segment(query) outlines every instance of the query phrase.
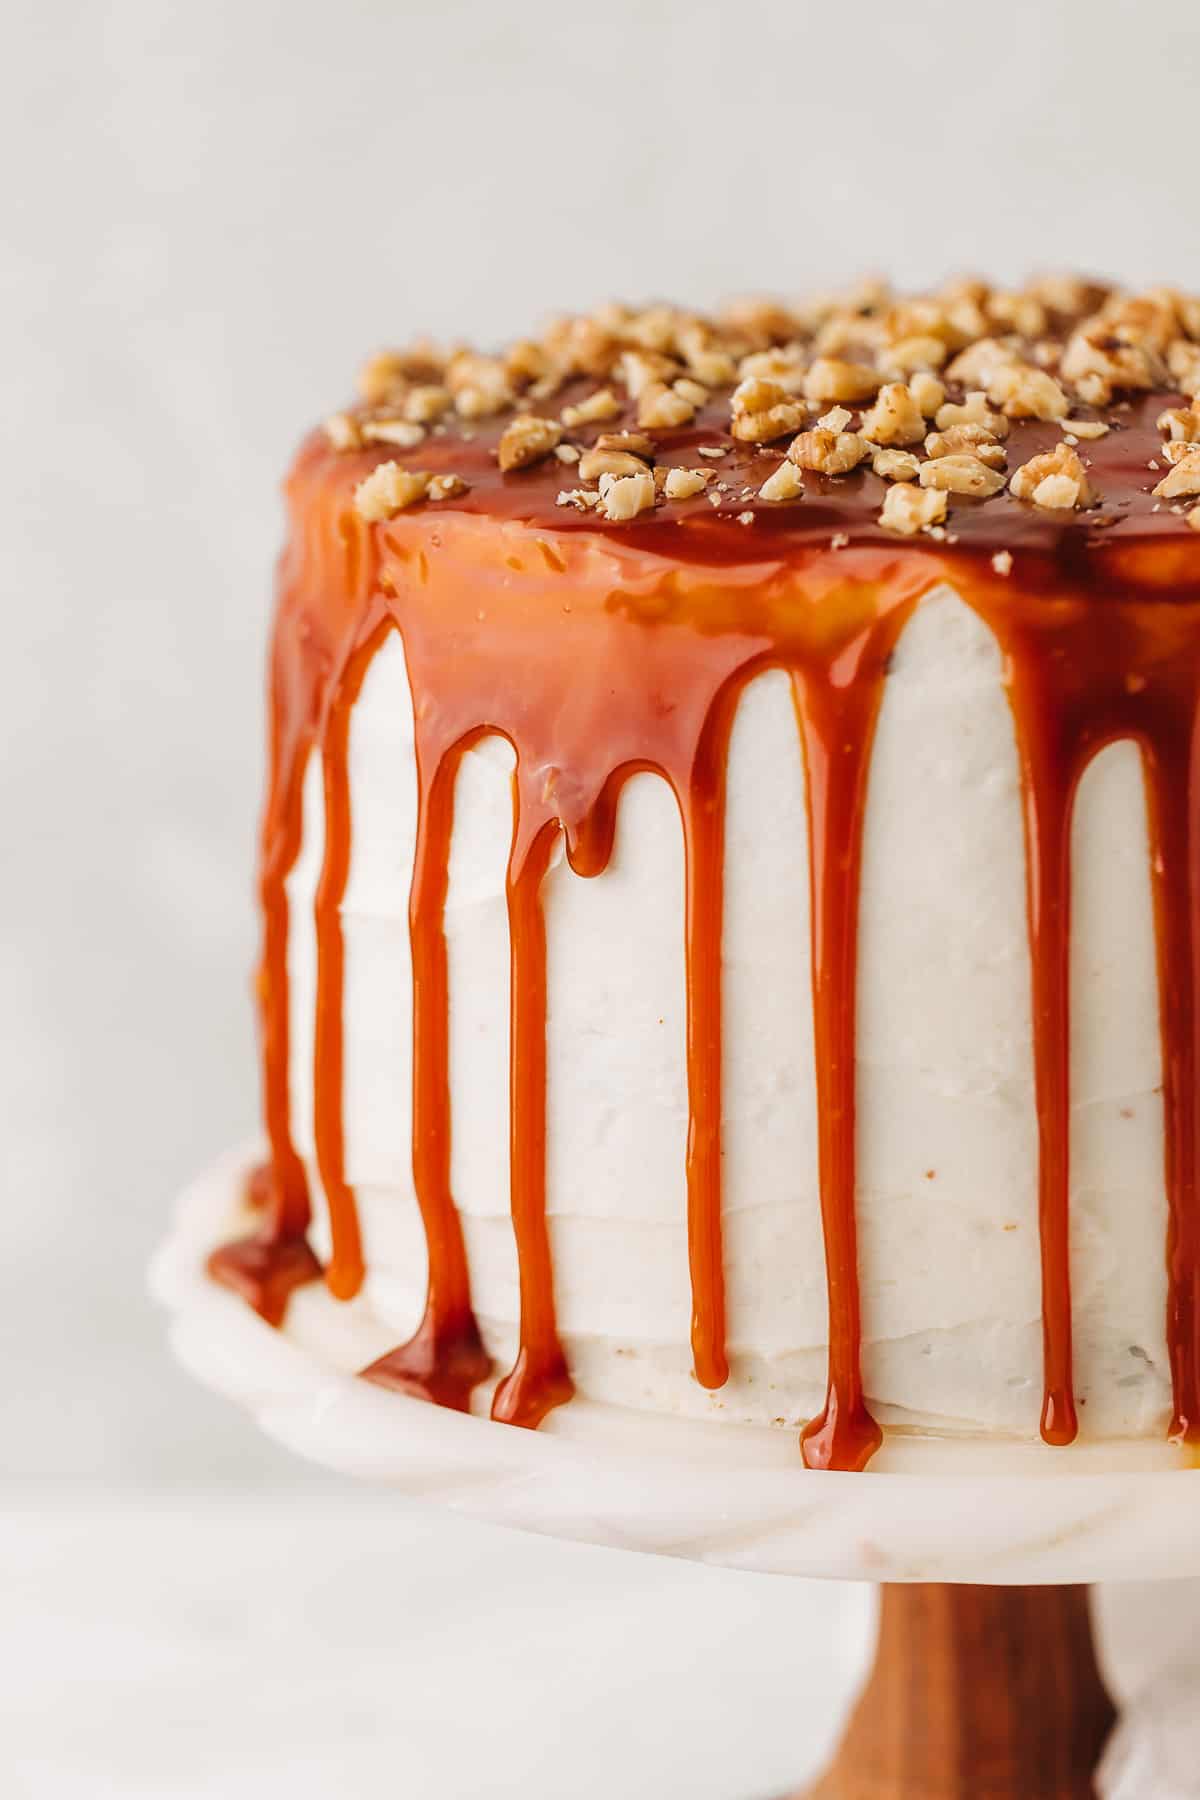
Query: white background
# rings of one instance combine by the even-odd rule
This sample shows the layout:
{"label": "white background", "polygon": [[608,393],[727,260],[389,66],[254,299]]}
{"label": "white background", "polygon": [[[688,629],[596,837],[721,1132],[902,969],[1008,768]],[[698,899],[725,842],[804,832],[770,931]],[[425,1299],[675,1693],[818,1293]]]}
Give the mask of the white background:
{"label": "white background", "polygon": [[8,4],[0,54],[0,176],[4,209],[0,306],[0,843],[0,1499],[8,1495],[0,1647],[19,1795],[326,1793],[374,1794],[766,1794],[813,1753],[802,1696],[845,1681],[827,1641],[853,1645],[862,1617],[827,1592],[535,1544],[428,1518],[296,1466],[170,1366],[141,1275],[173,1191],[213,1152],[254,1128],[255,1084],[247,979],[254,943],[250,872],[259,780],[262,651],[279,523],[276,484],[299,431],[344,396],[361,352],[418,328],[502,338],[556,307],[665,294],[704,302],[753,287],[799,288],[878,268],[910,284],[977,267],[1007,279],[1050,264],[1200,287],[1194,140],[1200,80],[1200,10],[1192,0],[979,4],[918,0],[433,4],[324,0],[62,5]]}

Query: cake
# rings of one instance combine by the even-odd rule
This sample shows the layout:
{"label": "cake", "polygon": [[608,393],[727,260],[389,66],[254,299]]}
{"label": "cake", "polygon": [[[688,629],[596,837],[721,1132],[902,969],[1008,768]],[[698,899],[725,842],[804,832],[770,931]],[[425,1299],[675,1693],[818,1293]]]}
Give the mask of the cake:
{"label": "cake", "polygon": [[529,1428],[576,1396],[610,1406],[794,1431],[810,1468],[864,1468],[886,1431],[1065,1446],[1077,1439],[1192,1442],[1198,1434],[1196,727],[1200,678],[1200,299],[1056,277],[1010,292],[971,279],[905,298],[876,285],[804,304],[745,301],[712,318],[666,305],[609,306],[491,355],[423,342],[369,360],[356,402],[310,434],[292,466],[270,662],[269,767],[259,870],[264,942],[258,981],[266,1157],[248,1185],[249,1228],[214,1251],[209,1271],[277,1325],[305,1282],[372,1311],[394,1346],[362,1372],[383,1386]]}

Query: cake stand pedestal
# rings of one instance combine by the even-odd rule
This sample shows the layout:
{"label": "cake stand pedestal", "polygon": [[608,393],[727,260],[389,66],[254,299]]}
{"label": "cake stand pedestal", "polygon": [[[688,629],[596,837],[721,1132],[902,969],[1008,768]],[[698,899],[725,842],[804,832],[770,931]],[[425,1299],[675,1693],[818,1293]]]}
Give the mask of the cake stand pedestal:
{"label": "cake stand pedestal", "polygon": [[999,1445],[891,1436],[865,1475],[804,1470],[791,1432],[637,1413],[580,1399],[554,1412],[536,1433],[496,1424],[485,1415],[448,1411],[359,1380],[356,1373],[395,1346],[396,1333],[363,1297],[340,1305],[318,1284],[296,1291],[283,1332],[274,1330],[204,1274],[210,1251],[254,1228],[242,1198],[253,1152],[224,1158],[184,1195],[151,1274],[155,1293],[172,1314],[172,1348],[198,1378],[245,1404],[268,1434],[329,1467],[378,1480],[482,1520],[575,1540],[660,1553],[747,1570],[873,1581],[884,1587],[878,1659],[832,1764],[812,1792],[826,1800],[1045,1800],[1099,1793],[1135,1800],[1132,1788],[1093,1787],[1092,1771],[1113,1716],[1092,1650],[1086,1583],[1200,1575],[1200,1473],[1188,1452],[1163,1444],[1078,1444],[1066,1453],[1035,1444]]}
{"label": "cake stand pedestal", "polygon": [[916,1584],[883,1586],[876,1659],[833,1761],[806,1800],[917,1800],[967,1800],[967,1796],[1022,1796],[1026,1800],[1080,1800],[1095,1794],[1095,1771],[1116,1716],[1096,1661],[1087,1591],[1083,1586],[1024,1587]]}

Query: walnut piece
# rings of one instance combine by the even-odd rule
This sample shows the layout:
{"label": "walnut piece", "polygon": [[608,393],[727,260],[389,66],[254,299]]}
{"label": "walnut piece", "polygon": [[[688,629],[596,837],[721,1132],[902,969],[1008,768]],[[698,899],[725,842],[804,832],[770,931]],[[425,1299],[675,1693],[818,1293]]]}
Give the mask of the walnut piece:
{"label": "walnut piece", "polygon": [[974,456],[993,469],[1004,468],[1007,457],[1006,450],[985,427],[978,425],[956,425],[943,432],[932,432],[925,437],[925,450],[932,459],[964,454]]}
{"label": "walnut piece", "polygon": [[801,469],[792,461],[784,459],[760,487],[759,494],[762,499],[772,502],[791,500],[802,496],[804,492],[804,483]]}
{"label": "walnut piece", "polygon": [[372,418],[361,421],[361,439],[367,443],[386,443],[402,449],[413,449],[424,440],[426,434],[424,426],[403,419],[387,418]]}
{"label": "walnut piece", "polygon": [[946,517],[947,497],[945,492],[897,483],[887,490],[878,522],[886,529],[902,535],[915,536],[923,530],[941,522]]}
{"label": "walnut piece", "polygon": [[595,481],[604,475],[618,477],[647,473],[646,464],[643,459],[626,451],[593,449],[583,452],[578,467],[580,477],[586,481]]}
{"label": "walnut piece", "polygon": [[637,403],[637,424],[646,429],[668,430],[690,423],[695,414],[696,405],[672,388],[659,381],[651,381],[640,390]]}
{"label": "walnut piece", "polygon": [[427,471],[408,471],[393,460],[378,465],[355,489],[354,504],[359,516],[371,523],[386,520],[426,498],[432,475]]}
{"label": "walnut piece", "polygon": [[556,421],[530,414],[518,414],[505,429],[498,442],[498,460],[501,471],[507,472],[527,467],[549,455],[562,439],[562,426]]}
{"label": "walnut piece", "polygon": [[1005,485],[1004,475],[989,467],[975,455],[963,453],[945,455],[922,464],[919,479],[922,487],[987,498],[1001,490]]}
{"label": "walnut piece", "polygon": [[663,491],[668,498],[680,500],[692,497],[704,491],[712,477],[709,471],[692,469],[683,467],[673,467],[664,473]]}
{"label": "walnut piece", "polygon": [[334,450],[340,452],[347,452],[361,449],[363,441],[359,422],[351,413],[341,412],[329,416],[324,422],[322,428],[329,443]]}
{"label": "walnut piece", "polygon": [[1064,390],[1052,376],[1030,364],[1018,362],[995,368],[987,385],[987,398],[1010,418],[1034,418],[1053,421],[1065,418],[1070,408],[1069,400]]}
{"label": "walnut piece", "polygon": [[846,474],[856,468],[870,453],[870,447],[861,435],[850,433],[836,433],[819,427],[799,434],[788,447],[787,459],[800,468],[813,470],[830,475]]}
{"label": "walnut piece", "polygon": [[641,473],[623,475],[603,474],[600,478],[601,509],[610,520],[619,521],[631,519],[642,512],[653,509],[655,498],[653,475],[644,468]]}
{"label": "walnut piece", "polygon": [[440,501],[456,497],[468,491],[469,484],[456,473],[446,473],[433,476],[428,483],[427,498],[431,501]]}
{"label": "walnut piece", "polygon": [[917,457],[909,451],[891,448],[880,448],[873,451],[872,466],[875,474],[888,480],[908,482],[917,480],[922,466]]}
{"label": "walnut piece", "polygon": [[860,428],[863,436],[876,444],[905,446],[920,442],[926,433],[925,416],[906,385],[893,383],[883,386],[874,405],[863,417]]}
{"label": "walnut piece", "polygon": [[1200,494],[1200,446],[1187,452],[1170,470],[1167,475],[1152,489],[1155,497],[1168,499]]}
{"label": "walnut piece", "polygon": [[560,416],[562,424],[568,428],[575,428],[582,425],[609,420],[620,414],[623,409],[621,403],[610,388],[600,388],[580,402],[563,408]]}
{"label": "walnut piece", "polygon": [[828,357],[821,357],[812,363],[804,378],[804,393],[809,400],[820,402],[857,402],[869,399],[877,393],[883,380],[883,374],[865,365]]}
{"label": "walnut piece", "polygon": [[1035,457],[1014,471],[1008,486],[1014,496],[1048,509],[1066,509],[1090,505],[1095,497],[1084,466],[1077,453],[1070,445],[1061,442],[1054,450]]}
{"label": "walnut piece", "polygon": [[977,425],[983,427],[996,439],[1003,440],[1009,435],[1009,423],[1003,414],[989,409],[987,394],[980,389],[967,392],[963,404],[945,403],[937,409],[934,422],[939,431],[946,431],[960,425]]}
{"label": "walnut piece", "polygon": [[731,434],[740,441],[763,443],[797,430],[803,421],[805,408],[789,397],[777,383],[760,378],[752,378],[739,384],[731,398]]}

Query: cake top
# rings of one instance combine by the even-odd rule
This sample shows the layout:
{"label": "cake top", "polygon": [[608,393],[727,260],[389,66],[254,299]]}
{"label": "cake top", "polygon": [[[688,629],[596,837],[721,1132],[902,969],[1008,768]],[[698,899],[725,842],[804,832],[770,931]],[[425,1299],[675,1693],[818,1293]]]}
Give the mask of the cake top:
{"label": "cake top", "polygon": [[1077,277],[1055,277],[1009,291],[964,278],[922,296],[898,296],[881,283],[795,305],[769,300],[738,301],[714,317],[660,303],[639,310],[617,304],[553,321],[543,333],[493,354],[423,342],[373,355],[359,374],[360,403],[325,421],[325,448],[346,461],[355,507],[370,522],[438,502],[562,527],[716,521],[847,542],[918,537],[988,549],[1000,574],[1014,548],[1060,551],[1065,538],[1095,548],[1104,539],[1200,533],[1200,299],[1163,286],[1135,295]]}

